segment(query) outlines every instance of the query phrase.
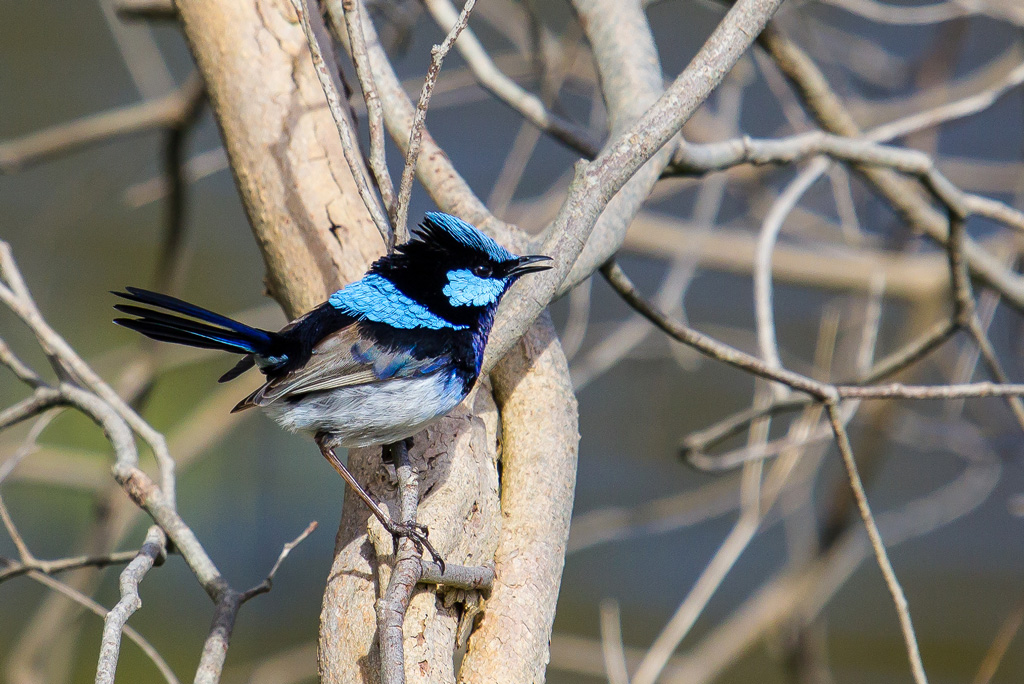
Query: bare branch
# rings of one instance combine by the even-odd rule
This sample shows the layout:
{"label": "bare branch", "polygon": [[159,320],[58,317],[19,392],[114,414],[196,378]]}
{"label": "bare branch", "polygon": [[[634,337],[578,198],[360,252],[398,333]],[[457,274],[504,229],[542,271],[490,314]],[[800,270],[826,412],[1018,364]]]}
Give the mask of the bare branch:
{"label": "bare branch", "polygon": [[837,404],[826,401],[826,411],[855,496],[860,513],[878,564],[882,572],[896,608],[915,681],[919,684],[928,684],[911,618],[908,608],[908,603],[890,562],[878,527],[870,508],[859,474],[847,433],[842,421]]}
{"label": "bare branch", "polygon": [[20,138],[0,143],[0,174],[16,172],[36,163],[98,143],[159,128],[174,128],[189,116],[196,98],[201,96],[203,88],[202,80],[193,74],[178,90],[163,97],[93,115],[38,131]]}
{"label": "bare branch", "polygon": [[243,603],[260,594],[269,592],[272,587],[274,577],[283,562],[294,548],[298,545],[317,529],[318,525],[317,521],[311,521],[309,525],[293,540],[285,544],[277,559],[265,579],[259,584],[249,589],[242,593],[241,600]]}
{"label": "bare branch", "polygon": [[409,135],[405,161],[398,194],[395,228],[395,240],[404,241],[407,236],[408,207],[411,196],[413,179],[421,146],[427,111],[433,90],[444,60],[453,45],[468,24],[469,16],[477,0],[467,0],[461,12],[440,45],[433,46],[431,50],[431,62],[416,107],[416,112]]}
{"label": "bare branch", "polygon": [[151,526],[147,533],[144,543],[136,556],[120,574],[120,600],[105,616],[97,667],[96,680],[97,684],[113,684],[119,655],[122,632],[129,617],[143,605],[139,593],[139,584],[146,574],[158,561],[162,561],[165,554],[166,536],[158,526]]}
{"label": "bare branch", "polygon": [[379,191],[392,222],[396,221],[397,195],[386,164],[384,123],[381,103],[368,57],[362,17],[367,11],[364,0],[346,0],[343,4],[344,15],[351,49],[352,59],[361,88],[368,116],[368,122],[370,146],[369,162]]}
{"label": "bare branch", "polygon": [[308,41],[315,72],[323,89],[329,109],[337,128],[346,160],[360,196],[386,245],[393,247],[395,239],[385,211],[381,207],[368,182],[363,158],[358,146],[354,131],[354,125],[347,110],[343,105],[333,75],[321,50],[318,39],[305,5],[306,0],[290,0]]}
{"label": "bare branch", "polygon": [[[386,589],[378,607],[378,628],[381,656],[380,677],[382,684],[405,684],[405,659],[403,622],[414,590],[422,575],[421,553],[411,539],[404,537],[398,541],[394,565]],[[399,508],[402,521],[415,522],[419,499],[419,487],[417,475],[409,460],[407,445],[403,442],[391,446],[398,482]]]}

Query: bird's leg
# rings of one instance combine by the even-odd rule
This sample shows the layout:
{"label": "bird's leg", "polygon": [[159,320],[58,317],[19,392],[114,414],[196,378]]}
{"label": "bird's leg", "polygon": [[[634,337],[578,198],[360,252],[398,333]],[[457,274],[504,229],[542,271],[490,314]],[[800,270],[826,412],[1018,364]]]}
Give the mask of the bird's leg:
{"label": "bird's leg", "polygon": [[403,446],[407,450],[411,450],[413,443],[413,438],[410,437],[398,442],[382,445],[381,452],[381,456],[382,460],[385,464],[394,466],[396,463],[396,451],[399,446]]}
{"label": "bird's leg", "polygon": [[[437,562],[443,573],[445,566],[444,561],[428,541],[429,529],[424,525],[420,524],[415,521],[416,512],[414,507],[411,513],[413,520],[405,520],[397,525],[403,529],[398,536],[406,536],[412,540],[418,552],[422,553],[423,547],[427,548],[433,559]],[[411,471],[408,455],[412,442],[411,437],[399,442],[389,444],[382,446],[382,457],[389,456],[399,478],[400,498],[402,497],[401,488],[410,483],[402,478],[398,471],[404,466],[409,466]],[[403,516],[405,515],[405,506],[402,504]],[[418,493],[414,498],[418,505]],[[396,531],[391,530],[394,536]],[[411,481],[415,482],[414,476]]]}
{"label": "bird's leg", "polygon": [[387,513],[370,495],[361,485],[337,456],[327,441],[326,436],[317,434],[315,440],[322,454],[351,488],[363,501],[386,530],[394,537],[406,537],[413,541],[418,550],[427,549],[433,559],[443,571],[445,566],[443,559],[436,551],[427,539],[429,532],[426,526],[421,525],[413,521],[406,521],[399,523],[394,522]]}

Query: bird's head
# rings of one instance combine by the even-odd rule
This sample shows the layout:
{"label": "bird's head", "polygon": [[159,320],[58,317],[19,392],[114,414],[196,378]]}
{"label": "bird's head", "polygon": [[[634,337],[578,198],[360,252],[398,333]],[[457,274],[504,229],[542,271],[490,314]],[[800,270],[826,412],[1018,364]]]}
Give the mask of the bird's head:
{"label": "bird's head", "polygon": [[471,325],[481,320],[482,316],[489,320],[503,295],[513,283],[525,274],[546,270],[551,267],[548,256],[516,256],[469,224],[453,216],[438,212],[427,212],[423,222],[410,241],[396,247],[395,253],[377,261],[370,271],[386,278],[407,296],[447,321],[457,325]]}

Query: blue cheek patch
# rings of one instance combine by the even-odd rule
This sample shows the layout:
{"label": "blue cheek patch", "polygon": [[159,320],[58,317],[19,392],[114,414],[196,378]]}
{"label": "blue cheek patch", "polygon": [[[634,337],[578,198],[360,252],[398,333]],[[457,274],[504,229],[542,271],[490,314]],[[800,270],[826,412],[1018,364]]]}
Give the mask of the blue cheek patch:
{"label": "blue cheek patch", "polygon": [[387,279],[377,274],[370,274],[331,295],[328,301],[334,307],[357,318],[385,324],[400,329],[426,328],[436,330],[444,328],[459,330],[469,327],[464,325],[456,325],[436,315],[404,294]]}
{"label": "blue cheek patch", "polygon": [[496,303],[508,285],[506,279],[484,278],[476,276],[466,269],[459,269],[448,272],[447,276],[449,281],[442,291],[449,299],[449,303],[454,307],[463,306],[486,306]]}

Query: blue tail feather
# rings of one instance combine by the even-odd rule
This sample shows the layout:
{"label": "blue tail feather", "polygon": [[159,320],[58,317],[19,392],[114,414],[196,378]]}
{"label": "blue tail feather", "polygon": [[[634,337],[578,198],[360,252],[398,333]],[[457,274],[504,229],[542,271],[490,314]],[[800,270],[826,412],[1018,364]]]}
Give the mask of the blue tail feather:
{"label": "blue tail feather", "polygon": [[[114,322],[156,340],[201,348],[215,349],[260,357],[279,356],[284,352],[287,345],[283,337],[279,334],[255,328],[173,297],[133,287],[127,287],[125,292],[112,292],[123,299],[161,308],[190,318],[130,304],[118,304],[113,308],[136,318],[117,318]],[[233,374],[229,372],[224,379],[230,379],[253,365],[251,356],[247,356]]]}
{"label": "blue tail feather", "polygon": [[184,330],[167,324],[145,319],[136,319],[116,318],[114,323],[136,331],[148,337],[161,341],[174,343],[201,348],[216,349],[240,353],[251,353],[251,345],[217,336],[202,334]]}
{"label": "blue tail feather", "polygon": [[227,317],[168,295],[158,293],[135,287],[127,286],[125,292],[112,292],[117,296],[133,301],[157,307],[188,316],[244,334],[259,337],[265,341],[270,343],[273,333],[256,329]]}
{"label": "blue tail feather", "polygon": [[[157,324],[178,332],[193,334],[203,338],[227,344],[239,344],[238,348],[252,353],[262,340],[262,336],[255,336],[245,332],[237,332],[233,330],[227,330],[158,311],[136,306],[118,304],[114,308],[119,311],[137,317],[141,320]],[[116,319],[122,321],[133,319]]]}

